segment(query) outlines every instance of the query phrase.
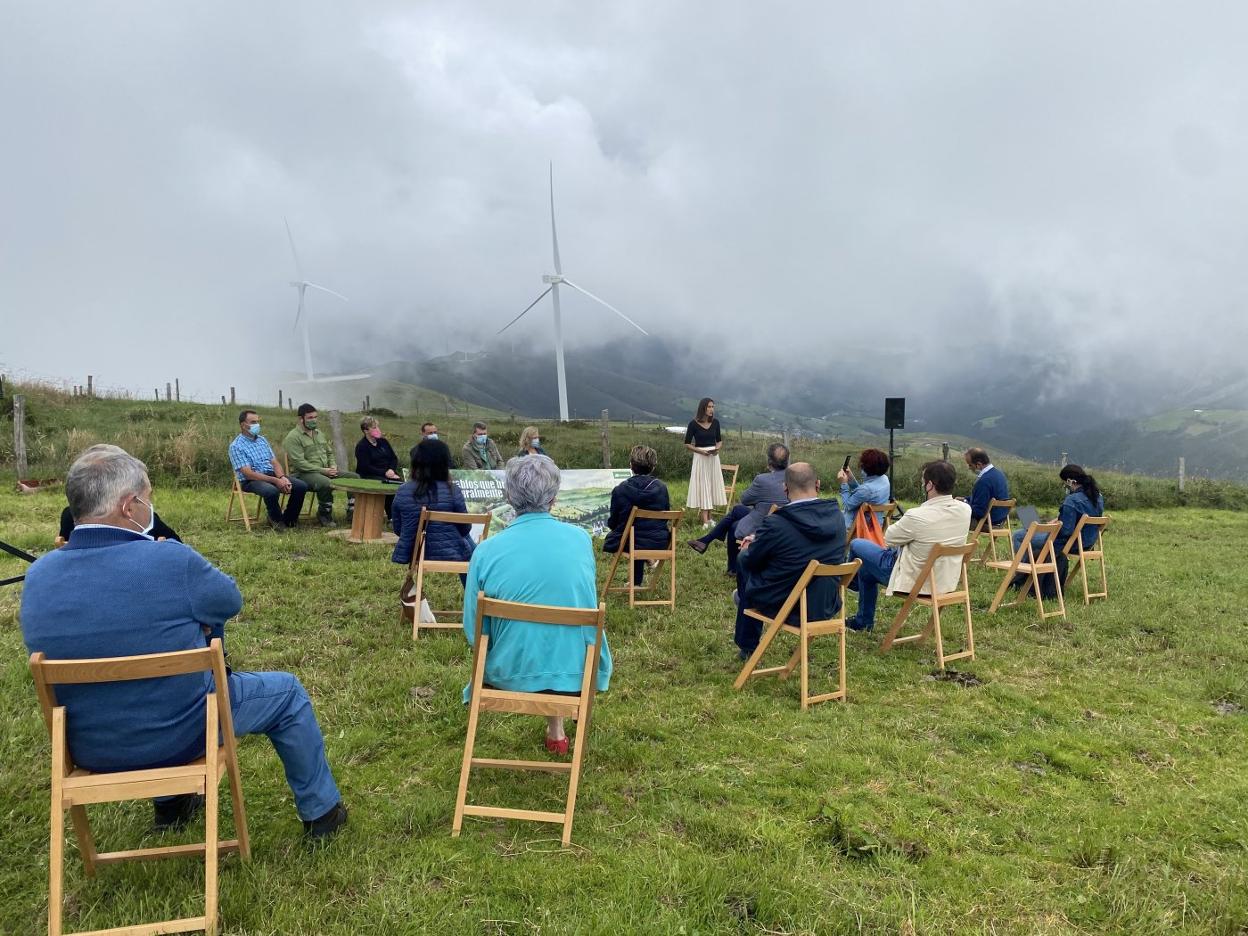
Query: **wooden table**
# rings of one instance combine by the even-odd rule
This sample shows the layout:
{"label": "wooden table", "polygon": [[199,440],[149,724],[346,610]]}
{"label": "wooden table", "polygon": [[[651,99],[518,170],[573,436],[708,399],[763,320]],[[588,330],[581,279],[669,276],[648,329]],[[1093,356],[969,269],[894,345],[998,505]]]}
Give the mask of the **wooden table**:
{"label": "wooden table", "polygon": [[394,543],[398,540],[393,533],[384,532],[385,514],[384,506],[386,497],[394,496],[400,485],[365,479],[332,479],[333,488],[352,494],[356,498],[351,530],[344,532],[349,543]]}

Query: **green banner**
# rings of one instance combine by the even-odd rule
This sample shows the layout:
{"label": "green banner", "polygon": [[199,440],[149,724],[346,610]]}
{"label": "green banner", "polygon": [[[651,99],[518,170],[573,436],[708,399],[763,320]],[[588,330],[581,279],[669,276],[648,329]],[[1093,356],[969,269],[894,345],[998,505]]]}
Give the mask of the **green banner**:
{"label": "green banner", "polygon": [[[562,471],[560,489],[552,514],[559,519],[583,528],[597,538],[606,535],[611,492],[616,485],[632,475],[629,469],[572,469]],[[458,484],[464,496],[468,511],[474,513],[490,513],[493,518],[490,529],[491,536],[506,527],[516,515],[504,498],[503,491],[505,471],[499,470],[452,470],[452,477]],[[474,538],[479,538],[479,531],[474,530]]]}

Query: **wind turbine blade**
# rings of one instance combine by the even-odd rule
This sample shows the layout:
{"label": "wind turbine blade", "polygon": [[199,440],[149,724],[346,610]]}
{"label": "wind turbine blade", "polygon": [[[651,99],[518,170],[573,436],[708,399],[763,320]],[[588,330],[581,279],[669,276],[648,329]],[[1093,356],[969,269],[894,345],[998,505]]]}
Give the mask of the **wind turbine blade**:
{"label": "wind turbine blade", "polygon": [[350,300],[343,295],[332,290],[314,283],[308,282],[304,284],[307,288],[315,289],[327,293],[349,303]]}
{"label": "wind turbine blade", "polygon": [[284,217],[283,219],[297,274],[300,281],[305,279],[297,252],[288,220]]}
{"label": "wind turbine blade", "polygon": [[304,300],[306,284],[302,283],[296,283],[292,284],[298,288],[298,300],[296,316],[293,328],[297,330],[303,313]]}
{"label": "wind turbine blade", "polygon": [[553,284],[549,286],[518,315],[495,334],[501,334],[517,322],[554,288]]}
{"label": "wind turbine blade", "polygon": [[553,161],[550,164],[550,199],[553,255],[555,274],[562,274],[555,220],[555,214],[553,192]]}
{"label": "wind turbine blade", "polygon": [[609,309],[644,335],[648,336],[648,332],[626,315],[604,300],[569,280],[565,278],[562,283],[578,291]]}

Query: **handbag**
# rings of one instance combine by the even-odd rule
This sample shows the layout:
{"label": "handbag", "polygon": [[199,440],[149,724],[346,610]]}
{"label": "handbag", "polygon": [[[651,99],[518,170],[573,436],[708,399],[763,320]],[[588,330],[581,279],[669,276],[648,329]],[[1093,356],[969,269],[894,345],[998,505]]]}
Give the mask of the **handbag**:
{"label": "handbag", "polygon": [[866,505],[862,505],[856,513],[852,538],[868,540],[883,548],[885,544],[884,536],[874,512],[866,509]]}

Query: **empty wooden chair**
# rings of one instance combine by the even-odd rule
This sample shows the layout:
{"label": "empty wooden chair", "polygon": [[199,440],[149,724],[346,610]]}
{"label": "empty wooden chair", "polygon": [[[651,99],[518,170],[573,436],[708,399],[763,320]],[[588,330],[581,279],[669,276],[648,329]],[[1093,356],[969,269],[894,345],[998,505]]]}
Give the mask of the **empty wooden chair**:
{"label": "empty wooden chair", "polygon": [[[736,464],[721,464],[721,470],[724,476],[724,485],[726,502],[721,511],[726,514],[732,509],[740,466]],[[715,508],[716,513],[722,508]]]}
{"label": "empty wooden chair", "polygon": [[[40,652],[30,656],[30,667],[52,745],[48,926],[50,936],[62,934],[64,839],[64,812],[69,811],[87,876],[94,876],[97,866],[125,861],[202,856],[205,864],[205,902],[204,915],[89,932],[132,936],[199,931],[216,934],[218,922],[218,855],[237,851],[245,861],[251,856],[233,726],[226,669],[220,639],[214,639],[209,648],[117,658],[50,661]],[[161,768],[98,773],[75,767],[67,743],[66,709],[57,703],[55,687],[167,677],[205,671],[212,671],[217,689],[205,697],[205,756],[186,764]],[[87,805],[184,794],[204,795],[205,842],[103,853],[97,852],[86,810]],[[218,790],[222,775],[228,775],[237,839],[222,841],[218,839]]]}
{"label": "empty wooden chair", "polygon": [[[1012,512],[1017,503],[1016,499],[1001,500],[994,498],[990,500],[988,510],[970,532],[970,541],[978,548],[986,535],[987,541],[976,555],[972,555],[970,562],[982,564],[987,561],[990,553],[993,561],[999,561],[996,543],[998,539],[1005,539],[1008,553],[1013,532],[1012,523]],[[1004,524],[994,526],[991,521],[992,509],[1008,508]]]}
{"label": "empty wooden chair", "polygon": [[[490,599],[478,592],[468,725],[453,822],[453,836],[459,837],[465,815],[546,822],[562,825],[562,842],[566,847],[570,842],[576,798],[586,745],[604,635],[606,605],[600,604],[597,610],[534,605]],[[491,637],[483,632],[483,621],[486,616],[558,626],[595,627],[594,641],[586,645],[582,683],[579,695],[500,690],[483,684]],[[479,716],[482,711],[571,718],[576,720],[571,762],[517,760],[474,757]],[[570,777],[564,812],[557,812],[466,804],[470,772],[475,768],[564,773]]]}
{"label": "empty wooden chair", "polygon": [[[750,678],[774,674],[784,681],[800,663],[800,708],[805,711],[811,705],[830,700],[844,701],[846,697],[846,655],[845,610],[846,589],[861,565],[861,560],[855,559],[849,564],[822,564],[815,560],[810,561],[782,606],[772,617],[753,609],[745,609],[745,614],[762,622],[765,628],[757,648],[743,666],[734,683],[734,689],[740,690]],[[839,658],[836,691],[815,695],[809,693],[810,640],[823,635],[839,636]],[[812,621],[808,619],[806,591],[813,580],[822,577],[839,577],[840,609],[837,617]],[[782,631],[798,637],[798,645],[785,665],[759,669],[758,665],[774,638]],[[799,624],[790,624],[789,620],[796,609]]]}
{"label": "empty wooden chair", "polygon": [[[1066,582],[1073,574],[1077,565],[1081,576],[1085,605],[1090,605],[1092,598],[1108,598],[1107,575],[1103,551],[1103,533],[1111,519],[1107,517],[1093,517],[1086,514],[1080,516],[1071,536],[1064,545],[1062,553],[1071,563],[1068,567]],[[1093,560],[1099,561],[1100,579],[1100,591],[1094,593],[1090,592],[1087,570],[1088,563]],[[1085,526],[1096,527],[1095,542],[1091,548],[1084,548],[1082,534]]]}
{"label": "empty wooden chair", "polygon": [[[647,606],[666,606],[674,609],[676,598],[676,528],[682,516],[680,510],[650,511],[633,507],[621,535],[619,547],[614,555],[601,591],[601,600],[605,601],[609,592],[628,592],[630,607]],[[653,585],[636,586],[633,581],[633,560],[652,562],[669,561],[669,597],[665,599],[638,600],[635,593],[640,589],[647,589]],[[637,547],[635,541],[635,522],[639,520],[660,520],[667,523],[669,534],[668,547],[661,549],[646,549]],[[626,568],[627,585],[622,586],[612,585],[618,567],[622,559],[627,559]]]}
{"label": "empty wooden chair", "polygon": [[[1066,617],[1061,581],[1058,577],[1054,543],[1061,526],[1060,521],[1049,523],[1034,522],[1030,524],[1020,545],[1010,560],[984,562],[985,567],[1005,570],[1005,574],[989,609],[989,613],[994,613],[1002,604],[1002,600],[1016,574],[1023,573],[1028,579],[1016,599],[1004,606],[1014,606],[1024,601],[1034,588],[1038,612],[1042,620],[1056,616]],[[1053,574],[1058,610],[1046,612],[1039,579],[1040,574]],[[1032,538],[1039,534],[1045,535],[1044,544],[1038,555],[1033,551]]]}
{"label": "empty wooden chair", "polygon": [[[923,641],[930,635],[934,635],[937,661],[940,669],[944,670],[947,662],[964,658],[975,659],[971,603],[967,579],[967,565],[977,546],[972,542],[961,546],[935,545],[879,648],[882,654],[897,644]],[[946,655],[941,625],[941,608],[960,604],[964,610],[966,633],[966,649]],[[960,562],[959,583],[953,591],[941,593],[936,589],[935,568],[941,559]],[[930,620],[920,632],[901,636],[897,636],[916,603],[931,608]],[[930,594],[921,594],[925,587]]]}
{"label": "empty wooden chair", "polygon": [[428,525],[435,522],[482,525],[481,541],[488,537],[492,515],[434,511],[422,507],[418,523],[409,572],[400,593],[402,621],[411,621],[413,640],[417,639],[421,629],[462,629],[462,608],[430,612],[436,618],[440,615],[444,618],[433,622],[421,621],[421,603],[424,596],[425,576],[429,574],[447,573],[456,575],[467,574],[469,561],[440,560],[428,559],[425,555],[426,534]]}
{"label": "empty wooden chair", "polygon": [[[232,486],[225,516],[227,522],[243,521],[247,532],[251,532],[251,523],[258,523],[264,506],[263,499],[258,495],[254,495],[256,499],[256,505],[254,513],[248,511],[245,499],[247,495],[243,490],[237,476],[235,474],[232,479]],[[234,508],[237,501],[239,511],[239,515],[234,515]]]}

